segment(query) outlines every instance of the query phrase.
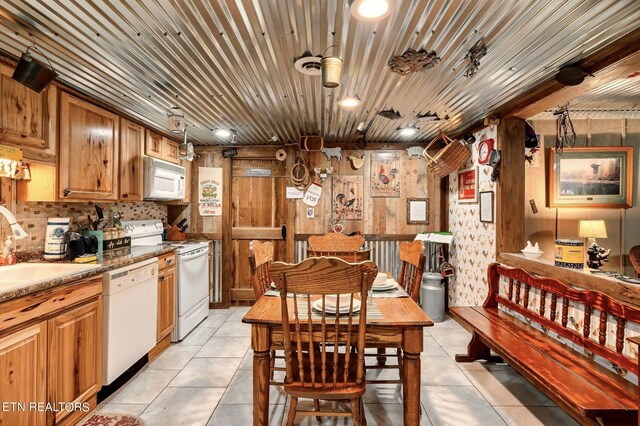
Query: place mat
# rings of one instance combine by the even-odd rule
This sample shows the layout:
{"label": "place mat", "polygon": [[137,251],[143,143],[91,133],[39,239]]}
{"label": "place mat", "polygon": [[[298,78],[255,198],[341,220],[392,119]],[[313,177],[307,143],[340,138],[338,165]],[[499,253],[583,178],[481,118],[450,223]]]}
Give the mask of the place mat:
{"label": "place mat", "polygon": [[[367,304],[367,319],[374,320],[380,320],[384,318],[384,317],[376,303],[375,302],[371,304]],[[306,320],[308,317],[308,311],[307,300],[306,298],[296,299],[298,310],[299,318]],[[311,319],[321,320],[321,313],[316,311],[312,307]],[[348,315],[340,315],[340,322],[348,323]],[[359,319],[359,312],[352,317],[354,322]],[[331,318],[332,322],[335,315],[327,314],[327,318]]]}
{"label": "place mat", "polygon": [[372,298],[406,298],[410,296],[404,291],[404,289],[398,286],[394,289],[382,291],[372,291]]}

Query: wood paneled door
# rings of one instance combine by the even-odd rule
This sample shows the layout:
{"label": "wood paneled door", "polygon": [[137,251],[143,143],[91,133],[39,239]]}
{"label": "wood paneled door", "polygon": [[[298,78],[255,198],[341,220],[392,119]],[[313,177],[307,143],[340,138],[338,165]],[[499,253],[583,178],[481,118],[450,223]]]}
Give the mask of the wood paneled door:
{"label": "wood paneled door", "polygon": [[[286,190],[286,170],[285,163],[274,159],[236,159],[232,160],[231,227],[232,260],[231,303],[243,301],[251,301],[255,300],[254,292],[252,287],[249,260],[249,244],[251,240],[271,241],[274,245],[274,260],[292,260],[286,258],[286,246],[283,231],[287,221]],[[268,172],[271,176],[257,176],[255,175]],[[289,238],[293,238],[292,230],[286,230],[290,233]]]}
{"label": "wood paneled door", "polygon": [[59,196],[61,200],[94,200],[98,199],[113,200],[118,200],[118,182],[119,172],[118,168],[119,140],[119,116],[89,103],[76,98],[66,93],[62,93],[60,99],[60,131]]}

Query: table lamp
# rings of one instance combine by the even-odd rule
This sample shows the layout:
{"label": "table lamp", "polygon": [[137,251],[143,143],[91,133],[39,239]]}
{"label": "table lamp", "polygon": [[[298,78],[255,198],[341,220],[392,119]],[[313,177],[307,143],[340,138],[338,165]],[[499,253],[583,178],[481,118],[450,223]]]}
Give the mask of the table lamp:
{"label": "table lamp", "polygon": [[607,238],[606,226],[604,220],[580,220],[578,233],[580,238],[588,238],[588,242],[587,255],[588,255],[587,266],[593,269],[598,269],[602,266],[602,262],[607,262],[610,254],[610,249],[604,249],[597,245],[596,238]]}

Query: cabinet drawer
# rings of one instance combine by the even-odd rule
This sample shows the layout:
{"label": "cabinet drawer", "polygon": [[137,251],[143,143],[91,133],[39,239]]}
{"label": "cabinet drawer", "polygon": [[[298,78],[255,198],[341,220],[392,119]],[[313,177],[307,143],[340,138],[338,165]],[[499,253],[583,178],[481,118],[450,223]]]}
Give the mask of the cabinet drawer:
{"label": "cabinet drawer", "polygon": [[163,271],[162,270],[167,268],[174,267],[176,264],[176,254],[173,252],[159,256],[158,259],[158,267],[159,271]]}
{"label": "cabinet drawer", "polygon": [[102,275],[101,275],[77,282],[43,291],[0,304],[0,336],[5,331],[27,321],[34,319],[74,305],[82,301],[102,294]]}

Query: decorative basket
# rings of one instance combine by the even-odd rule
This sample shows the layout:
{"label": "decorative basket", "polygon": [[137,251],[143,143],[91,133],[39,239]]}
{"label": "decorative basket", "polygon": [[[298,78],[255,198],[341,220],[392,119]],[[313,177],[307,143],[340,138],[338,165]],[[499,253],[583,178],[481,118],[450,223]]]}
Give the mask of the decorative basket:
{"label": "decorative basket", "polygon": [[[471,154],[464,144],[458,140],[454,140],[443,134],[437,136],[427,145],[423,151],[423,155],[425,158],[429,167],[433,169],[438,176],[442,178],[458,170],[467,160]],[[441,139],[446,145],[434,156],[429,155],[428,150]]]}
{"label": "decorative basket", "polygon": [[299,140],[299,146],[300,150],[305,151],[321,151],[323,148],[323,141],[324,143],[323,137],[319,136],[302,136]]}

